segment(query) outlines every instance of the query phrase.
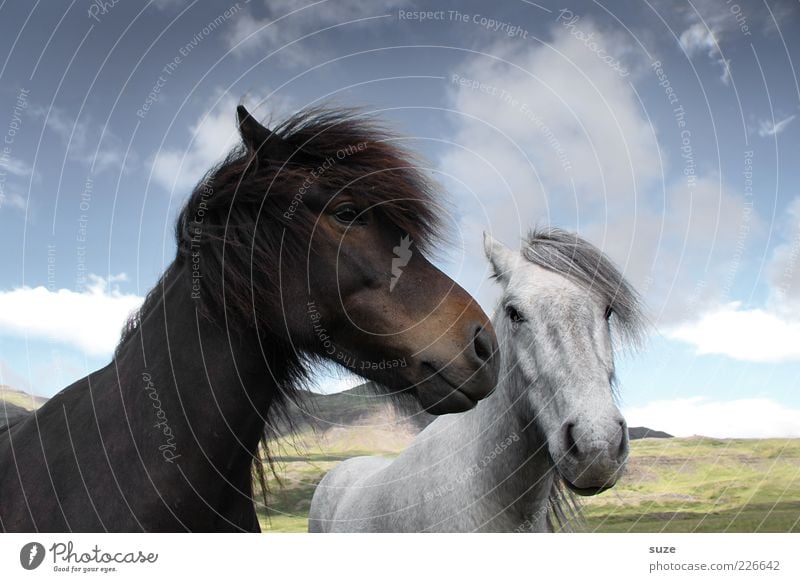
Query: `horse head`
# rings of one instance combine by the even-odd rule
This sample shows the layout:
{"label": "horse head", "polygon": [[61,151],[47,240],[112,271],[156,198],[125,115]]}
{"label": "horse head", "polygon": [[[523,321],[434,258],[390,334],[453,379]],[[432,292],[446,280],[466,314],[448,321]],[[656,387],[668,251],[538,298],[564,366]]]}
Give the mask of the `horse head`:
{"label": "horse head", "polygon": [[532,233],[522,252],[514,252],[490,236],[485,235],[485,251],[503,288],[503,295],[494,322],[500,338],[503,369],[514,377],[527,402],[530,422],[546,443],[546,449],[552,464],[569,489],[581,495],[593,495],[613,486],[620,475],[628,454],[627,425],[614,400],[614,352],[612,342],[612,328],[617,327],[625,337],[636,338],[641,325],[637,297],[622,276],[599,250],[576,236],[556,229]]}

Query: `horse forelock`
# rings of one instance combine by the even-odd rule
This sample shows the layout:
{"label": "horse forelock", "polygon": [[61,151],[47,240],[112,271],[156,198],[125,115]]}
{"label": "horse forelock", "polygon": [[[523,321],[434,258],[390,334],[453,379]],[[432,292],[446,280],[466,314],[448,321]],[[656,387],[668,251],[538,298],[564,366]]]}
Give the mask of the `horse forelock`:
{"label": "horse forelock", "polygon": [[623,275],[602,251],[576,234],[558,228],[551,227],[543,229],[535,229],[530,232],[522,252],[523,256],[532,263],[568,278],[577,284],[588,289],[602,300],[613,312],[612,327],[628,345],[637,346],[641,344],[645,333],[646,323],[641,301],[636,291],[627,281]]}
{"label": "horse forelock", "polygon": [[[314,231],[317,215],[305,203],[311,191],[326,204],[345,189],[351,199],[365,209],[371,208],[390,225],[409,235],[418,249],[425,251],[441,234],[440,213],[436,206],[433,186],[420,170],[412,155],[397,144],[397,138],[370,119],[359,115],[357,111],[318,108],[300,112],[279,124],[273,132],[281,141],[282,159],[276,159],[275,152],[251,152],[241,147],[234,149],[225,161],[208,173],[195,190],[181,212],[177,227],[178,257],[186,256],[195,242],[196,217],[202,213],[203,261],[206,266],[203,283],[211,292],[204,295],[214,299],[224,280],[226,291],[226,306],[237,308],[244,313],[252,313],[251,263],[267,265],[276,270],[278,263],[304,265],[311,236],[322,236]],[[276,283],[257,290],[265,304],[280,302]],[[222,252],[226,257],[223,268]]]}

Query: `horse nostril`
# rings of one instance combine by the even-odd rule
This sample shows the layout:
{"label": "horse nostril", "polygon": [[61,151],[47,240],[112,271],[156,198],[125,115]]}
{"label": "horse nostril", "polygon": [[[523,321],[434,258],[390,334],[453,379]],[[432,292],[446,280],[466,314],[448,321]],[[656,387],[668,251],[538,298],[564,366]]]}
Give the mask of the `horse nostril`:
{"label": "horse nostril", "polygon": [[622,458],[626,456],[628,447],[628,439],[627,426],[625,420],[619,421],[620,431],[620,442],[617,453],[619,458]]}
{"label": "horse nostril", "polygon": [[578,454],[578,449],[577,444],[574,437],[574,430],[575,424],[570,422],[564,425],[564,443],[566,452],[568,455],[577,456]]}
{"label": "horse nostril", "polygon": [[497,348],[496,342],[493,336],[483,327],[478,327],[475,331],[473,341],[473,348],[475,354],[481,363],[488,362],[493,356]]}

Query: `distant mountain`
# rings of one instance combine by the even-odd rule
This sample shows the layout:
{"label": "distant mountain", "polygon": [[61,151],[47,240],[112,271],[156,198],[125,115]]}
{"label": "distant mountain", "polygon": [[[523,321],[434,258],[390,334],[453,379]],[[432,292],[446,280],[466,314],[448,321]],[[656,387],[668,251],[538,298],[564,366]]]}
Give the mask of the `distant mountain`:
{"label": "distant mountain", "polygon": [[654,430],[646,427],[629,427],[628,431],[630,440],[634,440],[648,438],[675,438],[671,434],[661,431]]}
{"label": "distant mountain", "polygon": [[47,398],[36,396],[20,390],[15,389],[7,385],[0,384],[0,400],[14,405],[27,410],[33,410],[38,408],[48,400]]}
{"label": "distant mountain", "polygon": [[33,410],[42,405],[47,399],[31,395],[23,391],[17,390],[5,385],[0,385],[0,430],[9,425],[15,422],[20,418],[26,416]]}
{"label": "distant mountain", "polygon": [[[333,394],[321,394],[303,390],[299,392],[298,405],[290,405],[287,414],[295,430],[312,428],[317,432],[324,432],[334,428],[343,429],[348,427],[375,424],[379,418],[383,421],[388,417],[401,424],[407,424],[407,428],[414,434],[418,433],[437,417],[421,411],[419,407],[409,399],[398,405],[391,397],[377,393],[373,383],[368,382],[349,390]],[[629,436],[631,440],[646,438],[673,438],[670,434],[645,427],[629,427]],[[281,423],[278,432],[283,435],[287,431],[287,423]]]}
{"label": "distant mountain", "polygon": [[372,382],[367,382],[349,390],[333,394],[320,394],[305,390],[298,391],[297,404],[289,404],[287,411],[288,423],[279,418],[276,422],[278,434],[286,433],[289,422],[295,431],[311,428],[320,433],[335,428],[344,428],[354,426],[362,426],[373,423],[376,418],[384,419],[388,417],[394,418],[401,423],[405,420],[411,430],[415,433],[420,431],[434,420],[435,416],[423,412],[410,398],[402,399],[399,403],[393,398],[378,391]]}

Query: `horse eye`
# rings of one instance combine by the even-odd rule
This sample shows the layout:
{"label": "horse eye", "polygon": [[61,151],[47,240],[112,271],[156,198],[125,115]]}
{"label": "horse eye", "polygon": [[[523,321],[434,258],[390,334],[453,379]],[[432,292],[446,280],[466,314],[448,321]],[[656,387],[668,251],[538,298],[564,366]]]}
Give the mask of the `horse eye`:
{"label": "horse eye", "polygon": [[604,314],[604,318],[608,321],[613,313],[613,308],[610,306],[606,306]]}
{"label": "horse eye", "polygon": [[363,214],[362,215],[357,207],[351,204],[343,204],[334,210],[334,217],[340,222],[348,225],[353,223],[364,224],[365,222]]}
{"label": "horse eye", "polygon": [[511,305],[507,305],[505,309],[507,315],[513,324],[518,324],[524,321],[524,318],[519,312],[516,308]]}

